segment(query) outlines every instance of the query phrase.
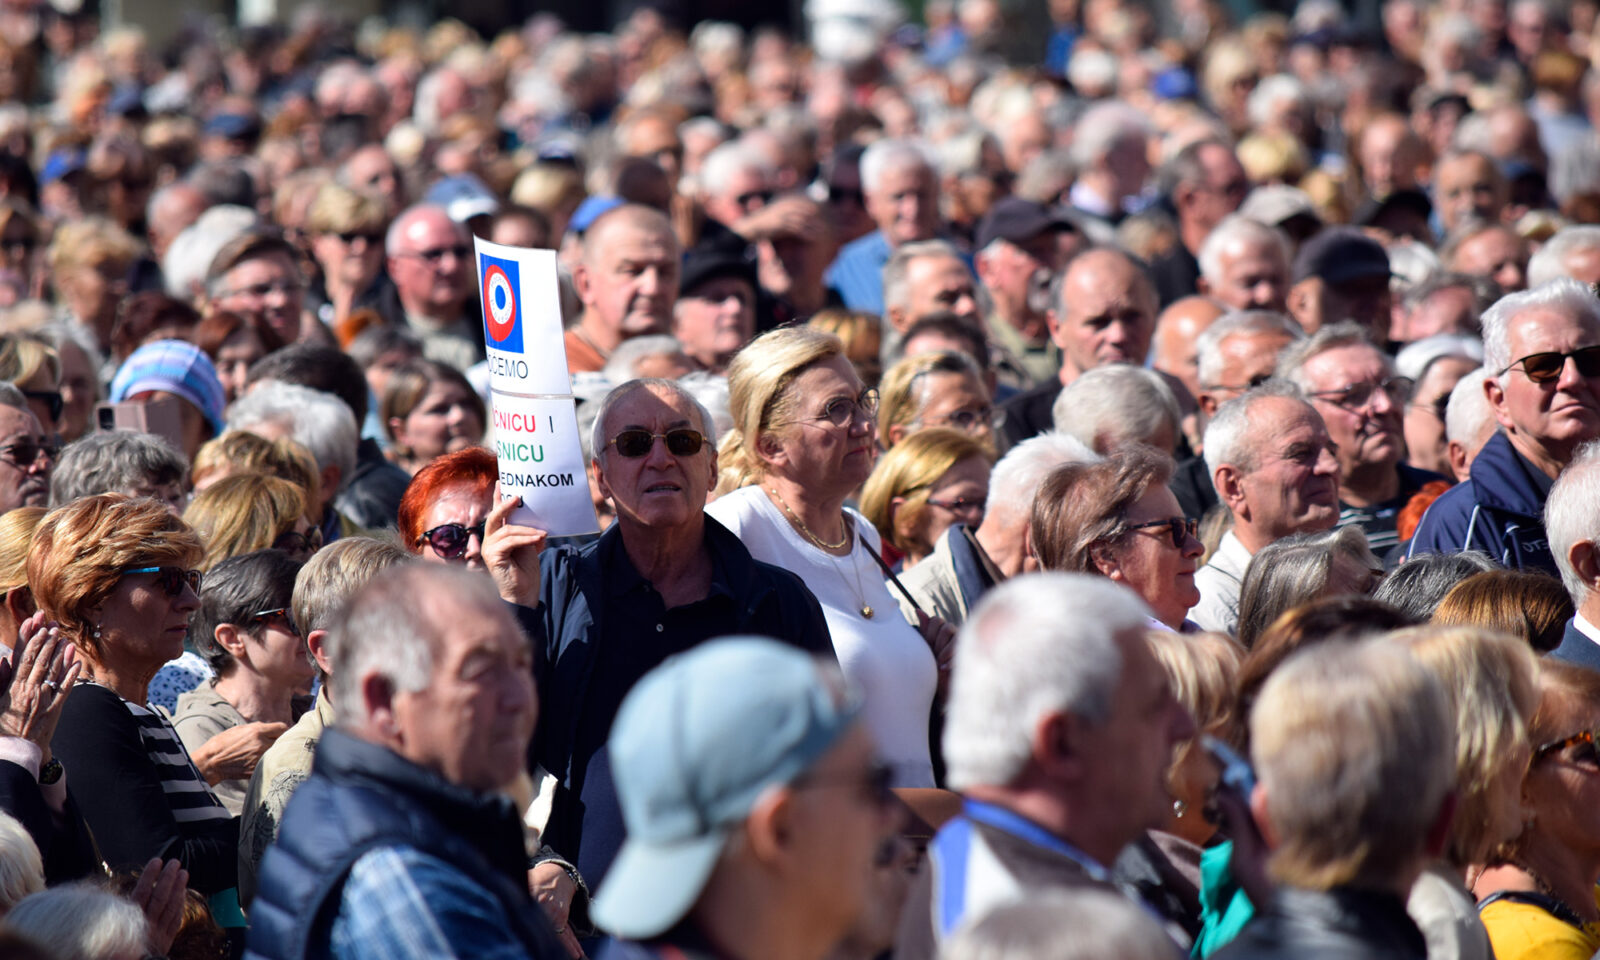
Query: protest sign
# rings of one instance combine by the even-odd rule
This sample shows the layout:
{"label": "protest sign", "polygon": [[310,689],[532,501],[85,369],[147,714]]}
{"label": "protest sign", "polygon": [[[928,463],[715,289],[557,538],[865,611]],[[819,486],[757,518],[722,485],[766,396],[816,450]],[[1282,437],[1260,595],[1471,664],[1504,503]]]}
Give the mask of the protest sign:
{"label": "protest sign", "polygon": [[536,527],[556,537],[595,533],[599,529],[591,498],[565,356],[554,251],[508,247],[476,239],[485,337],[490,375],[490,425],[503,500],[520,496],[524,503],[509,517],[512,523]]}
{"label": "protest sign", "polygon": [[571,383],[566,363],[555,251],[515,248],[475,239],[490,384],[493,391],[523,395],[571,395]]}

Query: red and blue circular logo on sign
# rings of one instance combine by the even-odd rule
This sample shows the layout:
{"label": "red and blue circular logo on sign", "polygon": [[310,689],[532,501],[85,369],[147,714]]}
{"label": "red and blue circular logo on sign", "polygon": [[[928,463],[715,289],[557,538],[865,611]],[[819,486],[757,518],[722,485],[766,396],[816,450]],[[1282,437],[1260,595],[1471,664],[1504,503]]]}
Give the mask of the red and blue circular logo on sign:
{"label": "red and blue circular logo on sign", "polygon": [[489,338],[498,343],[504,343],[516,328],[517,306],[514,285],[503,268],[497,264],[490,264],[484,270],[482,292]]}

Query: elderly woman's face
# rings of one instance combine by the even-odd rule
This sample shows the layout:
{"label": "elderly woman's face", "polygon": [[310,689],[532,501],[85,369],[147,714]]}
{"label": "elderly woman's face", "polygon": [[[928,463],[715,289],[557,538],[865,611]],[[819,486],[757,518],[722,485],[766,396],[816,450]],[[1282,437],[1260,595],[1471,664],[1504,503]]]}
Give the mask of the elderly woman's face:
{"label": "elderly woman's face", "polygon": [[984,458],[975,456],[959,461],[929,486],[929,498],[917,522],[917,529],[911,537],[911,552],[919,559],[931,552],[939,539],[952,524],[964,524],[975,529],[982,523],[989,485],[990,466]]}
{"label": "elderly woman's face", "polygon": [[120,577],[110,596],[97,613],[91,612],[87,619],[100,630],[100,663],[137,675],[146,668],[152,673],[162,665],[182,654],[190,616],[199,605],[199,598],[190,583],[171,568],[156,572],[127,573]]}
{"label": "elderly woman's face", "polygon": [[1162,521],[1185,519],[1181,508],[1168,487],[1158,484],[1151,487],[1128,511],[1127,522],[1133,529],[1111,546],[1109,563],[1101,562],[1101,569],[1107,576],[1132,588],[1150,607],[1160,622],[1176,630],[1181,626],[1189,609],[1199,602],[1199,591],[1195,584],[1194,575],[1204,548],[1197,538],[1181,529],[1176,543],[1172,527]]}
{"label": "elderly woman's face", "polygon": [[424,561],[461,564],[473,570],[485,570],[481,555],[484,523],[492,508],[492,497],[489,491],[480,496],[463,486],[446,487],[423,511],[421,528],[423,539],[420,545],[412,544]]}
{"label": "elderly woman's face", "polygon": [[[792,381],[789,389],[796,402],[789,423],[774,426],[770,435],[777,443],[777,460],[772,467],[787,478],[819,493],[847,495],[870,476],[878,451],[875,435],[876,415],[868,415],[860,402],[865,388],[846,357],[836,356],[812,366]],[[834,415],[845,421],[836,424]]]}
{"label": "elderly woman's face", "polygon": [[420,463],[425,463],[443,454],[458,451],[479,443],[482,439],[485,427],[467,390],[455,382],[437,381],[431,384],[421,400],[404,419],[395,418],[391,424],[396,442],[410,449],[412,458]]}

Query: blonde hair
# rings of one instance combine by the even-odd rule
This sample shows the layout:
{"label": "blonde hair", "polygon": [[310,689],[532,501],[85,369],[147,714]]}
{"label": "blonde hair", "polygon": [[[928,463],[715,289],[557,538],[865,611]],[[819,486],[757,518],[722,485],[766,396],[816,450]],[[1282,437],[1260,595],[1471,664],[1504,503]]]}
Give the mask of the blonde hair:
{"label": "blonde hair", "polygon": [[920,393],[914,389],[923,378],[936,373],[964,374],[981,388],[983,384],[980,373],[970,357],[956,351],[934,351],[905,358],[894,364],[883,376],[880,389],[880,406],[878,427],[880,443],[887,449],[891,448],[890,427],[895,426],[908,426],[920,416],[926,399],[926,384]]}
{"label": "blonde hair", "polygon": [[779,328],[757,337],[734,357],[728,368],[729,410],[734,426],[721,440],[718,453],[720,468],[717,496],[759,481],[766,469],[756,449],[760,436],[776,422],[792,418],[799,400],[788,389],[795,379],[811,366],[845,354],[839,338],[804,326]]}
{"label": "blonde hair", "polygon": [[27,562],[33,535],[47,512],[45,508],[24,506],[10,510],[0,516],[0,596],[7,592],[28,585]]}
{"label": "blonde hair", "polygon": [[108,600],[127,568],[147,566],[198,567],[206,552],[200,537],[161,502],[148,498],[132,498],[118,492],[83,497],[48,513],[35,531],[27,561],[28,581],[39,607],[81,651],[95,657],[100,647],[86,618]]}
{"label": "blonde hair", "polygon": [[869,357],[876,358],[881,351],[882,341],[882,325],[878,316],[869,312],[831,308],[820,311],[811,317],[807,324],[812,329],[833,335],[840,339],[846,356],[856,363]]}
{"label": "blonde hair", "polygon": [[42,858],[34,841],[18,819],[6,812],[0,810],[0,919],[25,897],[45,889]]}
{"label": "blonde hair", "polygon": [[46,374],[51,390],[60,385],[61,377],[61,363],[57,349],[39,335],[30,333],[8,333],[0,336],[0,380],[16,384],[20,387],[30,382],[41,373]]}
{"label": "blonde hair", "polygon": [[305,229],[310,233],[338,233],[365,230],[381,233],[387,225],[387,210],[383,201],[375,196],[357,191],[335,182],[324,182],[317,190],[306,217]]}
{"label": "blonde hair", "polygon": [[1173,775],[1199,747],[1199,734],[1208,734],[1229,742],[1237,742],[1234,735],[1238,708],[1238,681],[1246,651],[1240,643],[1225,633],[1213,632],[1186,635],[1169,630],[1151,630],[1145,633],[1147,646],[1166,674],[1171,692],[1193,717],[1197,735],[1175,745],[1169,775],[1169,789]]}
{"label": "blonde hair", "polygon": [[368,537],[345,537],[318,551],[301,568],[296,576],[292,600],[295,622],[305,633],[328,628],[334,617],[354,593],[379,573],[391,567],[418,561],[393,539],[379,539]]}
{"label": "blonde hair", "polygon": [[58,226],[47,254],[48,265],[52,274],[57,275],[69,270],[81,268],[95,268],[106,262],[119,263],[125,267],[132,264],[142,250],[140,244],[128,231],[105,217],[89,216],[81,219],[68,221]]}
{"label": "blonde hair", "polygon": [[213,474],[220,472],[226,477],[244,474],[259,474],[277,477],[297,484],[304,492],[308,510],[313,510],[321,501],[320,475],[313,455],[303,445],[288,437],[269,440],[247,430],[231,430],[203,444],[196,453],[191,472],[192,484],[197,485]]}
{"label": "blonde hair", "polygon": [[[955,465],[972,458],[982,458],[991,468],[994,461],[993,450],[976,438],[955,429],[938,427],[921,431],[904,440],[881,458],[863,486],[860,504],[861,513],[876,527],[883,539],[905,553],[912,545],[898,533],[903,525],[919,525],[933,486]],[[891,502],[898,497],[904,501],[896,508]]]}
{"label": "blonde hair", "polygon": [[1413,627],[1389,634],[1387,639],[1402,645],[1438,675],[1453,708],[1456,728],[1456,760],[1458,802],[1448,854],[1451,862],[1459,866],[1483,863],[1504,839],[1488,833],[1497,819],[1491,787],[1512,763],[1526,758],[1521,749],[1527,744],[1527,726],[1538,705],[1538,661],[1526,642],[1504,634],[1473,627]]}
{"label": "blonde hair", "polygon": [[307,513],[305,493],[298,485],[278,477],[252,474],[241,474],[221,480],[196,495],[184,513],[184,520],[192,526],[206,544],[206,557],[202,569],[207,569],[224,559],[271,547],[277,538],[293,529],[297,520]]}
{"label": "blonde hair", "polygon": [[558,210],[567,205],[574,205],[581,201],[585,195],[582,177],[574,168],[548,163],[536,163],[518,175],[510,191],[510,199],[513,204],[532,208],[548,214]]}

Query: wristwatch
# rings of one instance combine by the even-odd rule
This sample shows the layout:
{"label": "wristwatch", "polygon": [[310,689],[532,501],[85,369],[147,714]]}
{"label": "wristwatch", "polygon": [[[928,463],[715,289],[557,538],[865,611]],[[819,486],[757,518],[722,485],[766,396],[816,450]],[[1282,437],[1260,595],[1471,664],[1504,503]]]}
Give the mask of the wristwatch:
{"label": "wristwatch", "polygon": [[42,786],[54,785],[60,780],[64,772],[64,768],[59,759],[53,758],[40,768],[38,782]]}

